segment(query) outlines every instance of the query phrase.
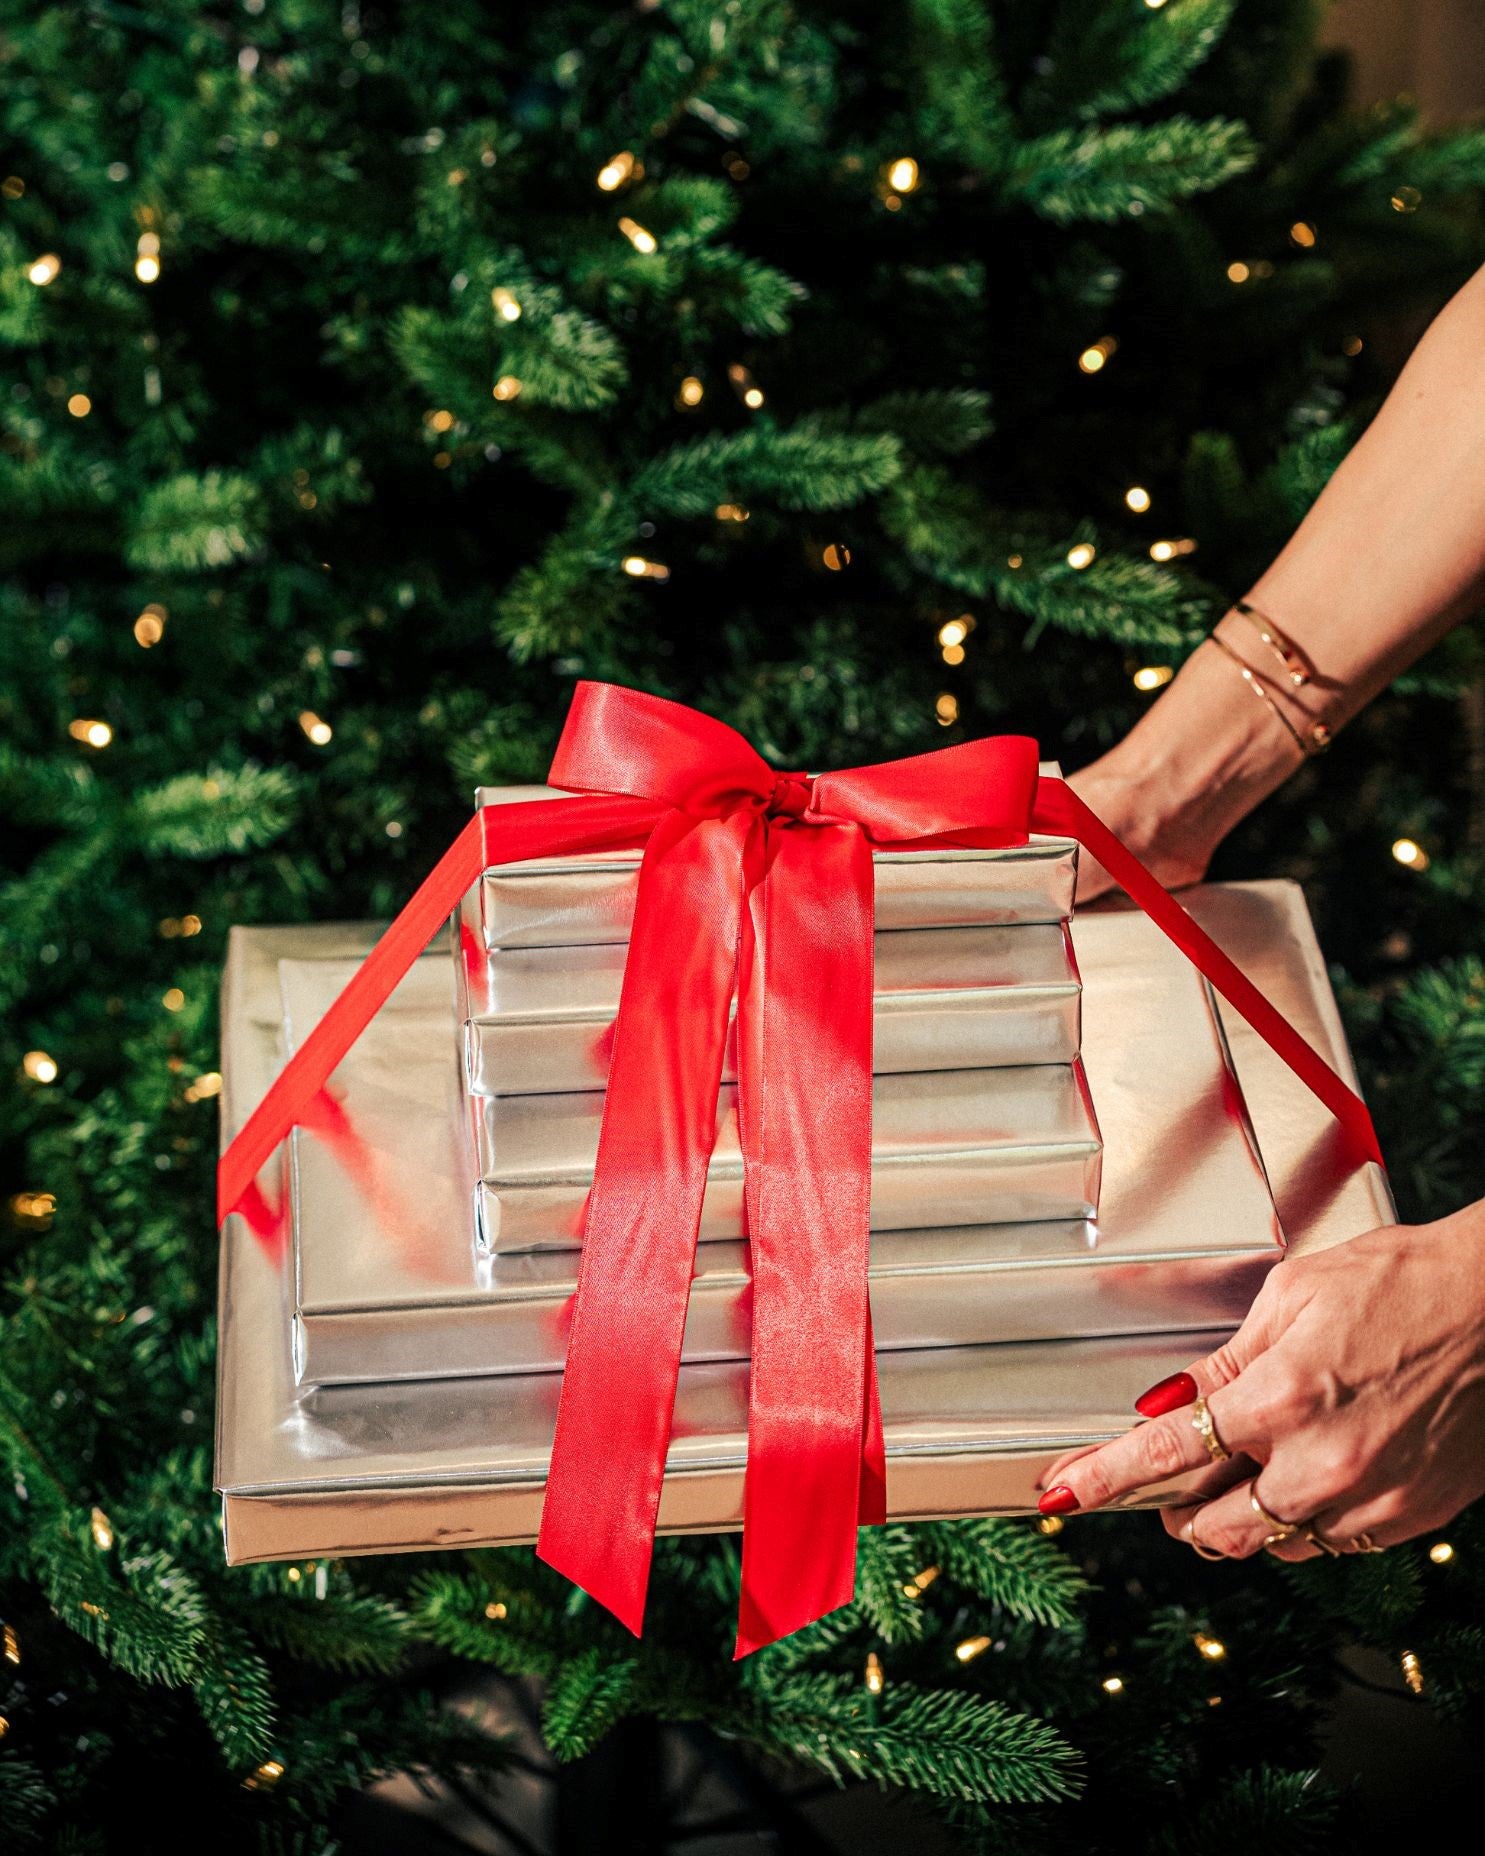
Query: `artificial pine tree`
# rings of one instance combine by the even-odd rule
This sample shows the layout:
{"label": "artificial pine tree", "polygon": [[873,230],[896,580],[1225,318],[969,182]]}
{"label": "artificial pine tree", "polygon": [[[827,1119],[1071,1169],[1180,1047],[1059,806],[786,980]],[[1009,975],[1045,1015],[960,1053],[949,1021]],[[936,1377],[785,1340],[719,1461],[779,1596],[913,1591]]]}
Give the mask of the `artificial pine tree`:
{"label": "artificial pine tree", "polygon": [[[952,1816],[969,1847],[1121,1849],[1133,1824],[1159,1849],[1326,1848],[1339,1806],[1305,1776],[1338,1642],[1410,1651],[1425,1697],[1465,1710],[1485,1673],[1485,1527],[1354,1564],[1202,1566],[1143,1519],[892,1527],[863,1534],[857,1604],[735,1668],[726,1661],[735,1543],[665,1542],[641,1645],[519,1550],[225,1571],[210,1488],[216,978],[229,922],[387,915],[463,819],[474,783],[540,778],[574,677],[629,680],[723,713],[784,766],[849,764],[1015,725],[1074,765],[1107,744],[1286,535],[1348,445],[1402,344],[1471,266],[1485,132],[1423,136],[1407,110],[1345,115],[1338,68],[1313,58],[1311,0],[879,0],[646,0],[528,7],[96,2],[0,7],[0,555],[0,808],[4,1346],[0,1353],[0,1814],[9,1846],[107,1851],[140,1831],[207,1823],[219,1847],[325,1848],[345,1794],[390,1769],[499,1773],[505,1749],[435,1702],[453,1659],[544,1681],[548,1743],[570,1759],[628,1715],[691,1721],[829,1775],[906,1786]],[[1485,1102],[1485,889],[1485,709],[1476,639],[1460,633],[1243,833],[1224,869],[1301,874],[1337,959],[1406,1215],[1431,1215],[1485,1189],[1475,1122]]]}

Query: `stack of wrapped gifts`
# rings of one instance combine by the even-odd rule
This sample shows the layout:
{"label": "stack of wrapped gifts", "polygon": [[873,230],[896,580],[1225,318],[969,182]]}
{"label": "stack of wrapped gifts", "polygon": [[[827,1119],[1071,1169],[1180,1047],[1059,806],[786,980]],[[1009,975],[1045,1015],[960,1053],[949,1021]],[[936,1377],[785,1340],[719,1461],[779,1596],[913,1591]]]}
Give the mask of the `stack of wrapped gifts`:
{"label": "stack of wrapped gifts", "polygon": [[[1265,1159],[1305,1179],[1294,1214],[1316,1242],[1386,1216],[1382,1175],[1336,1157],[1325,1112],[1237,1025],[1258,1094],[1281,1105],[1261,1153],[1223,1021],[1204,979],[1142,916],[1113,912],[1080,921],[1075,960],[1071,924],[1077,852],[1072,841],[1040,836],[1013,850],[877,854],[870,1293],[886,1439],[890,1512],[941,1515],[1031,1508],[1038,1471],[1066,1446],[1123,1428],[1135,1392],[1209,1347],[1237,1322],[1284,1244]],[[639,868],[639,852],[601,852],[488,868],[455,917],[453,950],[425,953],[366,1030],[288,1144],[280,1252],[229,1220],[224,1239],[219,1460],[231,1559],[532,1539],[539,1514]],[[729,1041],[699,1234],[661,1528],[735,1527],[745,1451],[750,1282],[733,1054]],[[373,939],[370,929],[235,930],[224,1005],[228,1136],[281,1062],[328,1010]],[[1306,1032],[1343,1068],[1347,1056],[1297,890],[1257,885],[1229,925]],[[545,788],[484,790],[480,804],[547,796]]]}

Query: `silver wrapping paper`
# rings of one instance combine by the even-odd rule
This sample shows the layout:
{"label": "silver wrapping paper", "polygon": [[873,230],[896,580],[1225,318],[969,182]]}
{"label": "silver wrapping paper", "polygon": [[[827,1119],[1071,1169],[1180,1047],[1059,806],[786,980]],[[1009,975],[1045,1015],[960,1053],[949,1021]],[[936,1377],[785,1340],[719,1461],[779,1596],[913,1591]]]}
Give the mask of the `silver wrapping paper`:
{"label": "silver wrapping paper", "polygon": [[[553,1374],[493,1378],[457,1391],[441,1381],[315,1388],[296,1386],[290,1343],[294,1277],[286,1213],[279,1229],[256,1236],[234,1215],[222,1236],[217,1467],[229,1561],[504,1544],[535,1538],[558,1380]],[[1222,1328],[1202,1336],[1147,1336],[883,1354],[881,1377],[891,1515],[901,1519],[1032,1510],[1038,1477],[1063,1450],[1101,1441],[1127,1428],[1135,1395],[1221,1338]],[[1169,1152],[1153,1155],[1141,1133],[1141,1073],[1163,989],[1152,964],[1160,934],[1133,912],[1080,916],[1074,932],[1085,983],[1084,1051],[1110,1149],[1103,1215],[1119,1204],[1151,1216],[1172,1203],[1180,1170]],[[1381,1169],[1353,1163],[1326,1112],[1242,1023],[1227,1014],[1234,1060],[1291,1247],[1304,1252],[1337,1243],[1394,1216]],[[1193,912],[1288,1017],[1350,1081],[1354,1075],[1300,890],[1286,883],[1208,886],[1187,896]],[[359,958],[371,943],[372,929],[330,926],[234,930],[224,987],[223,1140],[241,1126],[281,1062],[278,960]],[[684,1366],[659,1523],[667,1533],[738,1527],[745,1448],[745,1368],[735,1363]],[[259,1180],[265,1193],[282,1201],[282,1165],[271,1162]],[[454,1090],[445,1050],[428,1064]],[[1221,1224],[1225,1204],[1214,1198],[1206,1221]],[[1145,1492],[1141,1503],[1170,1499],[1170,1488]]]}
{"label": "silver wrapping paper", "polygon": [[[1079,1052],[1081,986],[1065,922],[1013,926],[907,930],[875,936],[874,1068],[879,1074],[1070,1062]],[[606,1081],[627,943],[490,950],[470,981],[467,963],[455,959],[468,1086],[477,1095],[552,1093],[602,1088]],[[734,1038],[729,1034],[722,1080],[736,1081]]]}
{"label": "silver wrapping paper", "polygon": [[[1110,985],[1127,996],[1125,1008],[1104,1018],[1124,1040],[1142,1017],[1153,1027],[1137,1065],[1104,1057],[1118,1138],[1151,1156],[1152,1181],[1112,1175],[1099,1221],[1026,1222],[877,1233],[872,1247],[872,1295],[877,1345],[886,1350],[1217,1326],[1237,1319],[1280,1250],[1277,1225],[1207,988],[1167,943],[1148,962],[1117,969]],[[445,998],[440,962],[428,958],[403,986],[342,1067],[343,1116],[328,1129],[294,1135],[295,1357],[304,1380],[323,1383],[553,1369],[561,1366],[577,1256],[573,1251],[481,1256],[467,1243],[463,1206],[450,1188],[449,1088],[436,1060]],[[721,1241],[700,1245],[685,1344],[686,1360],[735,1359],[748,1354],[745,1246]],[[285,960],[279,964],[287,1026],[302,1039],[349,977],[353,962]]]}
{"label": "silver wrapping paper", "polygon": [[[1101,1142],[1080,1064],[880,1076],[873,1080],[871,1218],[873,1230],[1093,1216],[1098,1206]],[[476,1234],[482,1247],[496,1253],[579,1246],[594,1173],[604,1095],[589,1091],[563,1095],[471,1098],[480,1181],[476,1201]],[[743,1169],[735,1085],[726,1085],[719,1096],[716,1144],[708,1168],[698,1236],[705,1242],[744,1235]]]}
{"label": "silver wrapping paper", "polygon": [[[951,850],[929,853],[878,853],[874,856],[877,924],[881,930],[1064,920],[1072,914],[1078,850],[1074,840],[1036,835],[1025,846],[1007,850]],[[608,943],[628,940],[641,854],[637,851],[578,854],[493,867],[470,893],[460,913],[459,931],[468,948]],[[483,787],[476,794],[477,805],[565,796],[545,786]],[[1044,763],[1042,773],[1056,773],[1056,763]]]}

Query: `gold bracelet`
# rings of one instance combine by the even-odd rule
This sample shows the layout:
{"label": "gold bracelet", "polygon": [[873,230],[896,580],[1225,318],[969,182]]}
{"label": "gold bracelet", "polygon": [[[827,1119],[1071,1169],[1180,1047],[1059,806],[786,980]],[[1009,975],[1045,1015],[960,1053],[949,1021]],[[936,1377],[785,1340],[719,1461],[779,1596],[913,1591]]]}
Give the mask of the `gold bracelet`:
{"label": "gold bracelet", "polygon": [[1310,682],[1312,673],[1302,653],[1268,616],[1244,599],[1236,599],[1231,608],[1251,624],[1264,644],[1274,652],[1295,688],[1303,687]]}
{"label": "gold bracelet", "polygon": [[1310,758],[1322,752],[1331,742],[1331,731],[1321,722],[1309,722],[1304,735],[1300,732],[1257,676],[1233,648],[1213,630],[1208,637],[1236,666],[1245,680],[1280,722],[1304,757]]}

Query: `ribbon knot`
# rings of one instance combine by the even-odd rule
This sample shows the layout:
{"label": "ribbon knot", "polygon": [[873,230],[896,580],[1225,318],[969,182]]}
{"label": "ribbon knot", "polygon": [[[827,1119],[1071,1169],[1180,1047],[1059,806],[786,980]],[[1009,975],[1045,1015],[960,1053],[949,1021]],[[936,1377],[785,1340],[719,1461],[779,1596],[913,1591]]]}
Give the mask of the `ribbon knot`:
{"label": "ribbon knot", "polygon": [[[639,1633],[662,1499],[675,1393],[732,1000],[736,996],[738,1103],[753,1284],[739,1655],[815,1620],[853,1596],[857,1524],[886,1518],[885,1467],[868,1297],[873,1001],[873,847],[912,851],[1019,846],[1033,830],[1077,838],[1340,1120],[1358,1158],[1381,1160],[1366,1107],[1063,781],[1039,777],[1035,741],[997,736],[890,763],[822,774],[776,773],[736,730],[685,706],[608,684],[578,684],[549,779],[576,796],[483,808],[449,848],[227,1147],[218,1170],[219,1215],[251,1206],[258,1173],[442,923],[489,864],[613,848],[644,846],[537,1551]],[[760,817],[828,823],[821,831],[759,831]]]}
{"label": "ribbon knot", "polygon": [[771,816],[803,819],[814,804],[814,781],[811,775],[800,773],[781,773],[776,778],[767,803],[767,813]]}

